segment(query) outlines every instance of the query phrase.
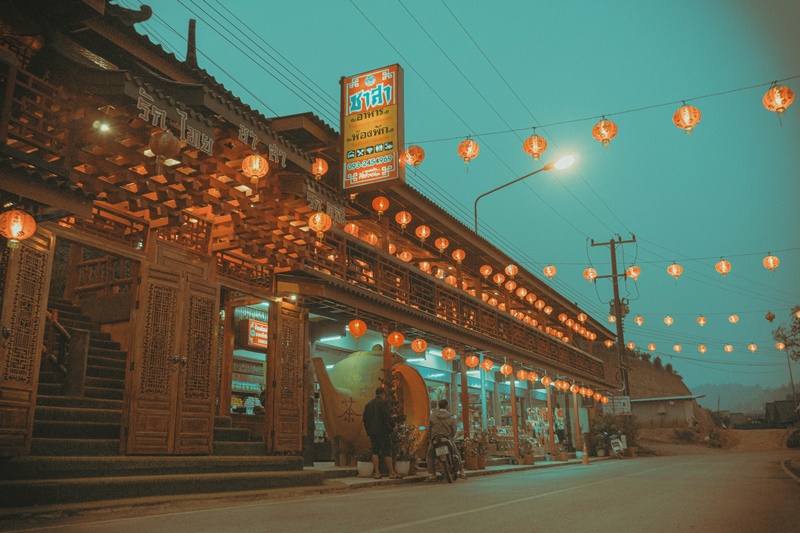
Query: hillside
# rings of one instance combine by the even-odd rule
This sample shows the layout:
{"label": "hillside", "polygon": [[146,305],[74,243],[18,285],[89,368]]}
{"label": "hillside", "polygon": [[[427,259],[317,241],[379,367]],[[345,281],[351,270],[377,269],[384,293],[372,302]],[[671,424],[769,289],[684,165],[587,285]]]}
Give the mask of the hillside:
{"label": "hillside", "polygon": [[[781,400],[791,399],[791,390],[788,384],[777,388],[764,388],[759,385],[727,384],[718,385],[714,384],[703,384],[692,389],[692,393],[696,395],[705,395],[705,397],[697,400],[698,404],[713,411],[718,410],[717,401],[719,397],[719,409],[732,412],[756,413],[763,413],[765,403]],[[795,387],[800,389],[800,384]]]}
{"label": "hillside", "polygon": [[730,451],[734,452],[759,451],[786,449],[786,439],[797,428],[783,429],[749,430],[717,430],[720,436],[720,442],[723,448],[712,448],[707,445],[704,439],[705,431],[698,434],[696,442],[690,443],[679,443],[674,436],[673,428],[662,428],[650,429],[642,428],[638,437],[639,444],[657,455],[681,455],[711,453],[716,453]]}

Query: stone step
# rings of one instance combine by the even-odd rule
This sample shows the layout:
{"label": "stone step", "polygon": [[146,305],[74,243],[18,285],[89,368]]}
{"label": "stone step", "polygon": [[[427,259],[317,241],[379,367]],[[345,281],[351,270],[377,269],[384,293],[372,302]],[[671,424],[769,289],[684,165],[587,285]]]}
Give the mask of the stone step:
{"label": "stone step", "polygon": [[41,371],[39,375],[39,384],[58,384],[59,388],[63,383],[65,378],[63,374],[59,372],[53,371]]}
{"label": "stone step", "polygon": [[110,423],[120,425],[122,417],[122,410],[81,408],[69,407],[58,407],[37,405],[34,418],[36,422],[44,421],[75,422],[87,422]]}
{"label": "stone step", "polygon": [[89,354],[87,360],[88,366],[93,366],[107,368],[120,369],[124,371],[125,367],[126,361],[125,359],[117,359],[97,356]]}
{"label": "stone step", "polygon": [[92,364],[87,365],[86,375],[87,377],[107,379],[121,381],[122,381],[124,385],[125,373],[124,363],[122,368],[117,368],[106,366],[100,366]]}
{"label": "stone step", "polygon": [[127,352],[121,351],[117,349],[106,348],[90,346],[88,352],[89,356],[101,357],[105,358],[125,361],[127,358]]}
{"label": "stone step", "polygon": [[78,408],[121,411],[123,406],[122,401],[90,398],[69,396],[51,395],[40,395],[37,396],[37,408],[41,406],[47,406],[69,408]]}
{"label": "stone step", "polygon": [[303,486],[315,486],[324,484],[322,471],[303,471],[271,472],[247,472],[192,474],[155,475],[66,479],[24,480],[0,481],[0,505],[10,507],[70,503],[154,496],[259,490]]}
{"label": "stone step", "polygon": [[100,332],[100,328],[99,324],[93,322],[80,320],[72,320],[59,317],[59,323],[63,326],[68,329],[74,329],[87,330],[93,332]]}
{"label": "stone step", "polygon": [[227,442],[223,441],[213,443],[213,456],[266,456],[266,445],[262,442]]}
{"label": "stone step", "polygon": [[51,438],[33,438],[31,446],[31,456],[117,456],[119,452],[120,441],[118,435],[115,439],[73,439]]}
{"label": "stone step", "polygon": [[92,378],[87,378],[87,386],[85,389],[84,395],[88,398],[92,398],[112,400],[123,400],[123,394],[124,384],[119,386],[118,388],[112,388],[88,386],[89,379],[94,379]]}
{"label": "stone step", "polygon": [[34,420],[32,438],[59,439],[90,440],[120,439],[120,423],[96,422],[83,421],[79,422],[70,420],[66,421],[56,420]]}
{"label": "stone step", "polygon": [[119,343],[112,341],[110,333],[104,332],[92,332],[90,339],[90,347],[102,344],[107,346],[100,346],[112,349],[119,349]]}
{"label": "stone step", "polygon": [[87,388],[98,388],[120,390],[124,389],[124,377],[116,379],[99,377],[89,376],[87,371],[87,376],[85,382]]}
{"label": "stone step", "polygon": [[232,418],[228,416],[227,417],[223,416],[214,416],[214,428],[228,428],[232,427]]}
{"label": "stone step", "polygon": [[226,428],[214,427],[214,440],[215,444],[218,442],[251,442],[250,430],[246,428]]}
{"label": "stone step", "polygon": [[38,385],[37,392],[37,396],[58,396],[62,394],[63,387],[63,383],[53,383],[43,382],[40,375],[40,381]]}

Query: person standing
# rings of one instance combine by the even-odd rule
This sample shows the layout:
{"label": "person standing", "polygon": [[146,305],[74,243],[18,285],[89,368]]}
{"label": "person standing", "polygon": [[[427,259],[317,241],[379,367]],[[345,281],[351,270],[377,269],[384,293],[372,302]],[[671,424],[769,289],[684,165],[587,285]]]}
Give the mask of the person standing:
{"label": "person standing", "polygon": [[391,453],[391,441],[390,436],[393,426],[389,406],[386,400],[385,390],[381,386],[375,390],[375,398],[366,404],[362,417],[363,423],[370,440],[375,479],[380,479],[380,459],[382,455],[389,472],[389,478],[394,480],[398,477],[394,471]]}

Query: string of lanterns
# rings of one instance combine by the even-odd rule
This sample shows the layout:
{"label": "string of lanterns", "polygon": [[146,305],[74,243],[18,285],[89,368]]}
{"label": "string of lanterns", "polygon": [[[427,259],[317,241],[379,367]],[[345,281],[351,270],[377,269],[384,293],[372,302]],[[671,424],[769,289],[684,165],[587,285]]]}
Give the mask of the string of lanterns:
{"label": "string of lanterns", "polygon": [[[731,344],[726,344],[722,347],[724,351],[730,354],[734,351],[734,346]],[[755,353],[758,349],[758,346],[754,343],[747,344],[747,348],[751,353]],[[698,350],[701,354],[705,354],[708,349],[707,345],[702,344],[698,344]],[[777,342],[774,347],[780,351],[784,350],[786,346],[781,342]],[[646,348],[652,352],[656,351],[657,347],[655,343],[649,343]],[[674,344],[673,349],[676,353],[680,353],[683,348],[681,344]],[[614,342],[611,340],[606,340],[604,343],[606,347],[610,349],[614,346]],[[627,342],[626,347],[630,350],[634,350],[637,346],[632,342]]]}

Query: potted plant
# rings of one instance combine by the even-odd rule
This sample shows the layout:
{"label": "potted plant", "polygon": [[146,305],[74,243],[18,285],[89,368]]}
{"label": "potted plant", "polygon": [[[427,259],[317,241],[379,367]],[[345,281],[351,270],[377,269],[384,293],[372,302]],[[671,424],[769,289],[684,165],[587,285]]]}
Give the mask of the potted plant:
{"label": "potted plant", "polygon": [[358,450],[356,454],[357,462],[357,467],[358,477],[371,477],[374,471],[374,465],[372,462],[372,454],[371,449],[367,447]]}
{"label": "potted plant", "polygon": [[420,440],[417,430],[408,424],[402,423],[395,426],[391,436],[393,445],[394,469],[398,476],[404,476],[409,474],[411,463],[415,458],[419,446]]}
{"label": "potted plant", "polygon": [[478,443],[476,437],[471,437],[463,439],[463,450],[465,465],[466,470],[478,470]]}
{"label": "potted plant", "polygon": [[519,443],[520,453],[522,456],[523,464],[530,465],[534,465],[534,440],[529,437],[521,437]]}
{"label": "potted plant", "polygon": [[481,431],[476,433],[475,438],[476,445],[477,465],[477,469],[486,469],[486,459],[489,447],[489,433],[486,431]]}

